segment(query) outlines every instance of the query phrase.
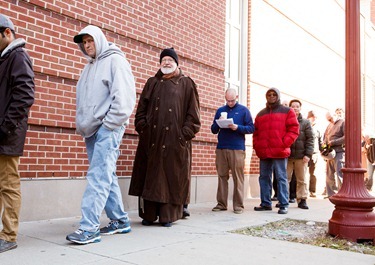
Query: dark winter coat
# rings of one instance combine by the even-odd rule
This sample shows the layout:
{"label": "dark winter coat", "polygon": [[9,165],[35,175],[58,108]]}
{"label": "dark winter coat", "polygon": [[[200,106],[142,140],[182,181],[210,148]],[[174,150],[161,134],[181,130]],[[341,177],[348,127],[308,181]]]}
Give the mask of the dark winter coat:
{"label": "dark winter coat", "polygon": [[326,130],[324,134],[323,142],[327,143],[331,142],[331,146],[335,151],[336,153],[345,152],[345,121],[342,119],[337,119],[333,124],[331,123],[328,125]]}
{"label": "dark winter coat", "polygon": [[292,144],[291,149],[291,154],[289,158],[296,159],[301,159],[305,156],[309,157],[311,159],[314,152],[314,133],[311,124],[309,120],[303,118],[301,114],[299,114],[297,118],[299,123],[299,135],[295,142]]}
{"label": "dark winter coat", "polygon": [[189,199],[191,172],[192,149],[191,140],[200,129],[200,121],[199,100],[196,86],[192,79],[183,75],[180,70],[180,75],[167,80],[163,79],[160,69],[155,76],[148,79],[140,97],[135,117],[135,124],[136,130],[139,134],[139,139],[129,191],[129,195],[140,196],[146,200],[163,203],[179,204],[179,205],[187,203]]}
{"label": "dark winter coat", "polygon": [[26,135],[29,110],[34,101],[34,74],[31,61],[28,55],[24,49],[25,41],[22,39],[16,39],[8,45],[8,46],[3,52],[0,58],[0,155],[19,156],[23,155],[24,144]]}

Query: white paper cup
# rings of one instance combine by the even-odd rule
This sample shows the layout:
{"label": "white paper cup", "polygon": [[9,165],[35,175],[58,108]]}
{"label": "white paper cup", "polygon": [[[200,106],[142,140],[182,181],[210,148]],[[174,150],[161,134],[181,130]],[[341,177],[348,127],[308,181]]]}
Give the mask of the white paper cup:
{"label": "white paper cup", "polygon": [[221,112],[221,117],[225,119],[227,119],[227,112]]}

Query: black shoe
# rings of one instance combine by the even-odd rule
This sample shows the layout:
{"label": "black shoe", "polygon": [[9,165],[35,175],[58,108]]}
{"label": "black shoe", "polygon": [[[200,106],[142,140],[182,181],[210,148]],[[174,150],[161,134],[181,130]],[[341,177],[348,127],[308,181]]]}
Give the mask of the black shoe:
{"label": "black shoe", "polygon": [[288,213],[288,209],[285,207],[281,206],[278,211],[278,214],[287,214]]}
{"label": "black shoe", "polygon": [[164,227],[171,227],[172,225],[172,223],[171,222],[165,222],[167,223],[162,223],[160,224]]}
{"label": "black shoe", "polygon": [[187,208],[183,208],[183,218],[191,216],[190,215],[190,213],[188,209]]}
{"label": "black shoe", "polygon": [[280,208],[280,203],[277,203],[275,206],[276,208]]}
{"label": "black shoe", "polygon": [[149,221],[148,221],[144,219],[142,221],[142,225],[146,226],[150,226],[154,223]]}
{"label": "black shoe", "polygon": [[295,198],[291,198],[290,200],[289,198],[289,203],[295,203],[296,201],[296,199]]}
{"label": "black shoe", "polygon": [[305,199],[301,199],[301,200],[298,204],[298,208],[305,209],[309,209],[309,208],[306,203],[306,200]]}
{"label": "black shoe", "polygon": [[271,201],[278,201],[277,197],[275,196],[271,198]]}
{"label": "black shoe", "polygon": [[0,240],[0,253],[13,249],[17,248],[17,243],[15,242],[11,242],[1,239]]}
{"label": "black shoe", "polygon": [[260,206],[258,207],[254,207],[254,210],[257,211],[271,211],[272,210],[272,206]]}

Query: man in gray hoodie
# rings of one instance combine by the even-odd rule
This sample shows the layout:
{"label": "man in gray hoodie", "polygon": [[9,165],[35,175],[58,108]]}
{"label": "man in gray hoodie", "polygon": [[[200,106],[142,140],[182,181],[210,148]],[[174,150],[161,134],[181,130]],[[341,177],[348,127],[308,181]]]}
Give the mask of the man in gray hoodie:
{"label": "man in gray hoodie", "polygon": [[[78,244],[85,244],[97,242],[101,240],[100,234],[126,233],[131,231],[129,216],[124,210],[121,193],[116,174],[116,164],[119,154],[119,149],[125,129],[135,105],[136,96],[134,79],[131,68],[122,51],[114,43],[109,43],[103,33],[98,27],[90,25],[83,29],[73,38],[88,61],[77,83],[76,108],[76,130],[84,137],[89,161],[89,168],[86,176],[88,183],[82,199],[81,208],[82,216],[78,230],[68,235],[65,239]],[[99,218],[104,209],[110,221],[107,226],[99,229]]]}

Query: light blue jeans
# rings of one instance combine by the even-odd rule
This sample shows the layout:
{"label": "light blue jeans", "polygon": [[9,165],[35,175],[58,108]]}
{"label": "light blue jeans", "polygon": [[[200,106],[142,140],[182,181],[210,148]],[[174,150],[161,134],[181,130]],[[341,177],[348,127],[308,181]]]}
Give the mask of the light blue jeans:
{"label": "light blue jeans", "polygon": [[272,204],[271,198],[272,192],[272,176],[273,171],[277,180],[278,186],[278,192],[277,197],[281,207],[288,207],[289,203],[289,187],[287,175],[286,171],[287,167],[287,163],[288,159],[286,157],[281,159],[260,159],[260,173],[259,180],[260,188],[261,206],[271,206]]}
{"label": "light blue jeans", "polygon": [[85,139],[86,146],[89,163],[89,167],[86,178],[88,182],[82,200],[81,207],[82,217],[80,223],[80,229],[87,231],[93,232],[98,230],[100,224],[99,219],[104,208],[109,219],[124,222],[128,221],[128,215],[124,210],[121,193],[116,174],[116,165],[119,154],[119,148],[126,128],[123,126],[112,131],[102,126],[93,136]]}

